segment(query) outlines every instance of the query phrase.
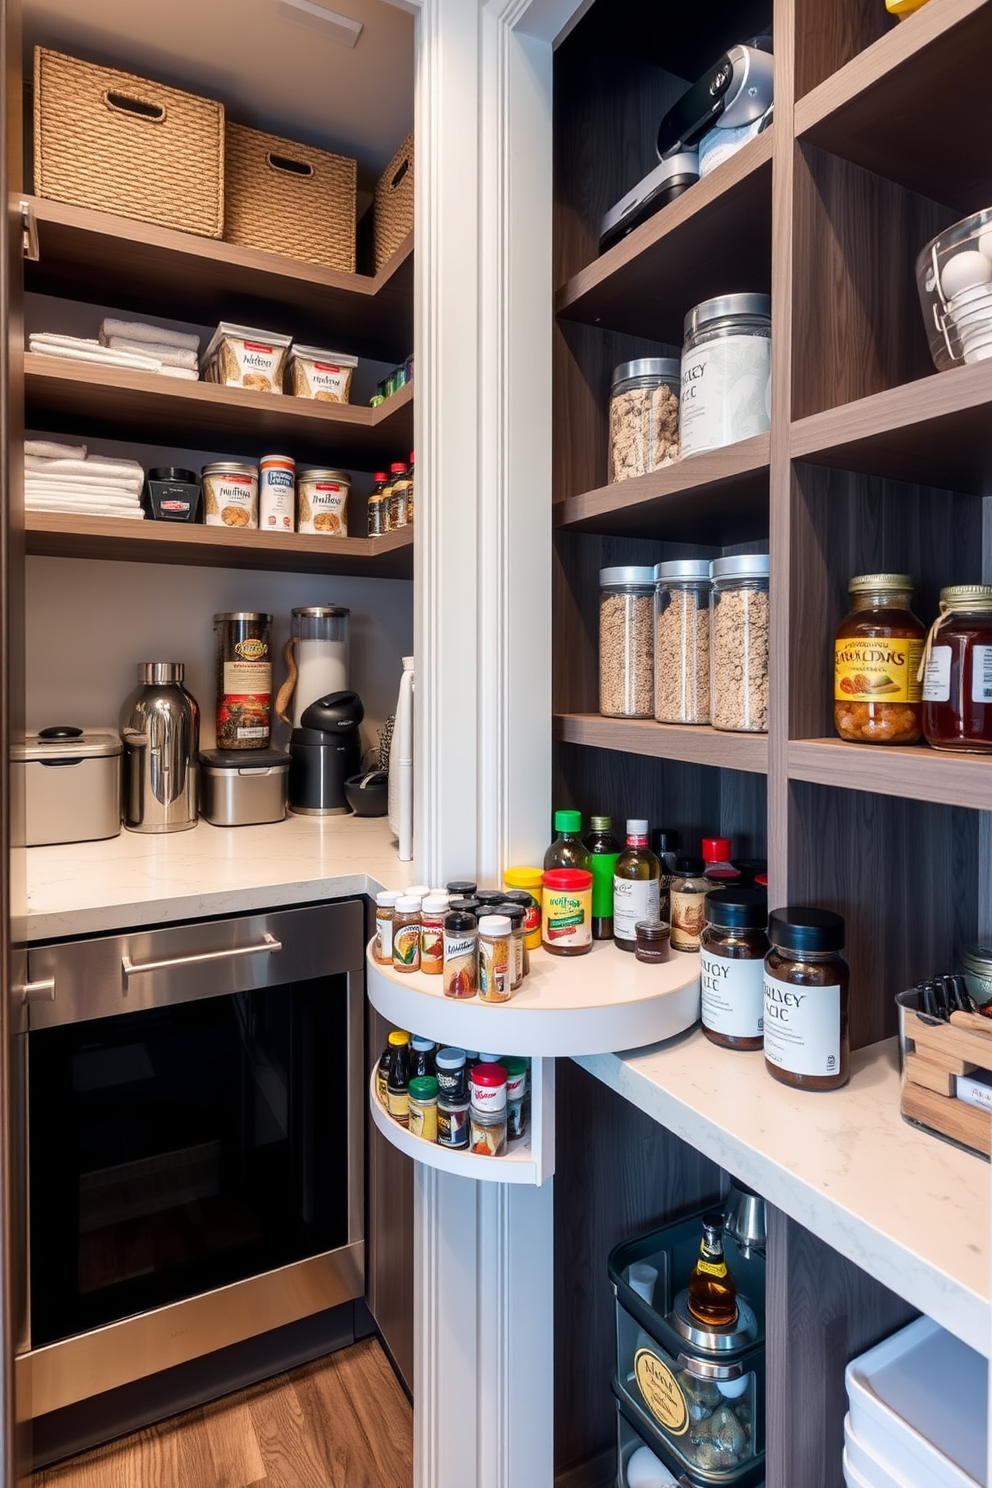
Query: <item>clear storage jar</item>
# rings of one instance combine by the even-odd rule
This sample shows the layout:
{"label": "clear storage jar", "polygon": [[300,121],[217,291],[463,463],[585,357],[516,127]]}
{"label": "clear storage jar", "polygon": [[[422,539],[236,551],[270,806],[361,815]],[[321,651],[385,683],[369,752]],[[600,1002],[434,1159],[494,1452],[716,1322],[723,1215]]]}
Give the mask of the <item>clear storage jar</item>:
{"label": "clear storage jar", "polygon": [[609,479],[611,483],[644,474],[666,465],[679,456],[679,399],[680,365],[675,358],[643,358],[619,364],[614,370],[610,398],[610,424]]}
{"label": "clear storage jar", "polygon": [[600,713],[610,717],[652,717],[654,704],[653,649],[654,607],[654,571],[653,567],[623,566],[603,569],[600,573],[599,634]]}
{"label": "clear storage jar", "polygon": [[711,566],[711,671],[710,675],[711,723],[718,729],[730,731],[767,732],[768,720],[769,559],[767,554],[749,554],[715,560]]}
{"label": "clear storage jar", "polygon": [[927,642],[923,688],[923,732],[929,744],[936,749],[992,754],[992,585],[956,585],[940,591],[940,615],[932,627]]}
{"label": "clear storage jar", "polygon": [[720,296],[700,303],[685,316],[680,393],[680,447],[683,458],[725,446],[770,429],[771,327],[770,296],[750,293]]}
{"label": "clear storage jar", "polygon": [[710,564],[708,560],[678,560],[658,564],[655,568],[654,716],[660,723],[706,724],[710,718]]}

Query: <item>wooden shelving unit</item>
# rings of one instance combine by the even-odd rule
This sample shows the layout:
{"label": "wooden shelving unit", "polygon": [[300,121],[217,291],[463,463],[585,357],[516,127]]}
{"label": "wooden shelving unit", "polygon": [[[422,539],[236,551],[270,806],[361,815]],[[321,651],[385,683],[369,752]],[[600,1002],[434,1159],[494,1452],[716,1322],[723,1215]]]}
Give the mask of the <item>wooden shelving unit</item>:
{"label": "wooden shelving unit", "polygon": [[761,775],[768,772],[767,735],[721,732],[709,726],[681,725],[663,725],[651,720],[608,718],[595,714],[556,715],[554,719],[555,738],[563,742],[631,754],[643,757],[683,762],[690,759],[700,764]]}

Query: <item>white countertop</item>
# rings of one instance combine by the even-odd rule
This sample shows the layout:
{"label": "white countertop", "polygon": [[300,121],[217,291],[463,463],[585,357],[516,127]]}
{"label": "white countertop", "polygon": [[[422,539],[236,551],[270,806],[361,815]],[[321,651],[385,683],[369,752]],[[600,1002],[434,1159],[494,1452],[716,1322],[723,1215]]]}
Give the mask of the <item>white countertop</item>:
{"label": "white countertop", "polygon": [[414,882],[413,865],[400,863],[386,818],[341,817],[288,816],[282,823],[218,829],[201,820],[191,831],[165,834],[122,833],[104,841],[27,849],[27,937],[36,940],[97,933],[122,927],[200,917],[399,887]]}
{"label": "white countertop", "polygon": [[579,1057],[576,1062],[678,1136],[764,1195],[766,1199],[985,1356],[990,1352],[989,1164],[907,1124],[900,1116],[897,1040],[891,1039],[853,1054],[851,1083],[839,1092],[796,1092],[766,1075],[762,1054],[727,1051],[710,1044],[698,1030],[647,1050]]}

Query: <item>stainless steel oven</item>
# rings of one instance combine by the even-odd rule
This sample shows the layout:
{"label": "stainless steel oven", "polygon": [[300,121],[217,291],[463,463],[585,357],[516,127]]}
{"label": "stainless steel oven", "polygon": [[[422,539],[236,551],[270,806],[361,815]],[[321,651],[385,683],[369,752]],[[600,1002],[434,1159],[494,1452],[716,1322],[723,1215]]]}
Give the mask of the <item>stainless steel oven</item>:
{"label": "stainless steel oven", "polygon": [[25,993],[28,1317],[16,1368],[20,1411],[33,1419],[320,1312],[364,1294],[363,904],[353,900],[31,947]]}

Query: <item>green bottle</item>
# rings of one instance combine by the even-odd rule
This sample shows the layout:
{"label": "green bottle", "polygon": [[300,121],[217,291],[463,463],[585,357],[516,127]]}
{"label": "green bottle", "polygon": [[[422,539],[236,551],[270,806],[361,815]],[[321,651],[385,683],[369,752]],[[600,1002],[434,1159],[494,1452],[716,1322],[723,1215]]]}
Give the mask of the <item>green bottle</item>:
{"label": "green bottle", "polygon": [[612,819],[608,816],[592,816],[590,820],[591,831],[584,841],[590,853],[590,868],[593,875],[592,898],[592,935],[594,940],[608,940],[613,938],[613,881],[615,865],[620,852],[621,844],[612,832]]}
{"label": "green bottle", "polygon": [[545,853],[543,867],[545,871],[564,868],[590,870],[590,854],[581,839],[582,818],[580,812],[573,810],[557,810],[554,815],[554,830],[558,834]]}

